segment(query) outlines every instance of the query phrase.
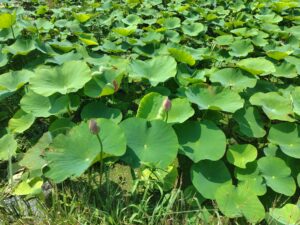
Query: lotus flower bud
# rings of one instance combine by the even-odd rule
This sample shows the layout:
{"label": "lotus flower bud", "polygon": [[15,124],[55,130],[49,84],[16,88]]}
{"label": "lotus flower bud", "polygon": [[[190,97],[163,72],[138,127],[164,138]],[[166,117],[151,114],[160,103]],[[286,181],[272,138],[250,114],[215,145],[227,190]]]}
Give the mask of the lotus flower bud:
{"label": "lotus flower bud", "polygon": [[90,119],[92,120],[89,120],[89,128],[91,133],[95,135],[96,135],[100,132],[100,128],[97,124],[97,123],[94,119]]}
{"label": "lotus flower bud", "polygon": [[163,107],[166,112],[170,111],[170,110],[172,106],[171,100],[167,97],[164,101],[163,103]]}
{"label": "lotus flower bud", "polygon": [[115,80],[113,80],[114,92],[118,91],[119,87],[119,85],[117,81]]}

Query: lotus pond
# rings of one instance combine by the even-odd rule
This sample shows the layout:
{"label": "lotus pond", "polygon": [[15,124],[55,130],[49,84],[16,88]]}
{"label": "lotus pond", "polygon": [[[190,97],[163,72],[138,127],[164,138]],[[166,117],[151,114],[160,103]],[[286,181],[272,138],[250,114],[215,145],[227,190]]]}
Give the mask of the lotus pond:
{"label": "lotus pond", "polygon": [[[64,210],[71,219],[52,222],[54,224],[300,224],[300,30],[300,2],[296,0],[193,0],[95,0],[77,1],[35,0],[11,1],[1,0],[0,5],[0,192],[0,224],[51,224],[40,218],[48,218],[47,210],[57,212]],[[80,208],[88,220],[77,219]],[[29,204],[33,200],[44,207],[44,211],[36,210],[37,203]],[[27,210],[20,212],[21,204],[26,205]],[[111,206],[121,210],[109,211]],[[111,203],[119,198],[118,205]],[[173,219],[180,214],[180,219]]]}

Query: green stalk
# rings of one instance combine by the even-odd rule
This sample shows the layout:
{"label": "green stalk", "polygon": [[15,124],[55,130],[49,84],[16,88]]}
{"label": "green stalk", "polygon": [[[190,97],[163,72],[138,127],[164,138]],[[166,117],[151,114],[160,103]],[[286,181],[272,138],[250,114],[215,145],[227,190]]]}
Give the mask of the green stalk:
{"label": "green stalk", "polygon": [[11,29],[14,40],[15,38],[16,40],[15,36],[14,31],[12,26],[10,27]]}
{"label": "green stalk", "polygon": [[167,110],[166,115],[165,121],[167,124],[168,118],[168,112]]}
{"label": "green stalk", "polygon": [[9,153],[8,165],[9,177],[9,182],[11,186],[12,189],[13,183],[13,178],[12,163],[12,157],[10,151]]}
{"label": "green stalk", "polygon": [[102,180],[103,168],[103,145],[101,140],[99,134],[96,135],[100,145],[100,164],[101,162],[100,167],[100,185],[102,184]]}

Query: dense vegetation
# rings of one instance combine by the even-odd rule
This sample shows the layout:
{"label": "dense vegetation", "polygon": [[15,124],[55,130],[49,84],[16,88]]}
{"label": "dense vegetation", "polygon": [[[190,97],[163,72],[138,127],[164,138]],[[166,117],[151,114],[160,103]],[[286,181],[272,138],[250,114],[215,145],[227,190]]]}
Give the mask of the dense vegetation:
{"label": "dense vegetation", "polygon": [[[21,214],[14,205],[34,199],[54,214],[61,210],[68,215],[84,215],[91,220],[62,220],[54,224],[97,224],[163,224],[232,223],[300,224],[299,184],[300,178],[300,2],[296,0],[232,0],[144,0],[60,1],[26,0],[0,3],[0,181],[2,192],[0,196],[0,223],[8,224],[29,215],[35,215],[34,223],[38,224],[35,210]],[[110,206],[118,210],[106,211]],[[36,204],[27,208],[38,208]]]}

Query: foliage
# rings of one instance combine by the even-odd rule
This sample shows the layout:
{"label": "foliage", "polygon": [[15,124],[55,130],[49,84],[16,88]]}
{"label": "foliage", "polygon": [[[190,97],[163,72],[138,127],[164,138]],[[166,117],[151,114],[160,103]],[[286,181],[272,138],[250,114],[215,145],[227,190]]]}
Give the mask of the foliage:
{"label": "foliage", "polygon": [[[0,161],[8,170],[2,178],[8,177],[12,195],[38,195],[46,182],[59,183],[78,179],[100,164],[106,167],[117,162],[130,165],[133,178],[160,182],[165,193],[178,186],[184,189],[192,187],[202,199],[201,203],[206,207],[216,203],[222,213],[229,218],[242,218],[252,223],[259,223],[265,219],[268,223],[296,224],[300,220],[298,202],[300,179],[300,134],[298,121],[300,117],[299,89],[300,59],[300,2],[292,0],[265,0],[245,1],[205,0],[189,1],[182,0],[166,1],[158,0],[84,1],[81,5],[73,1],[28,1],[20,3],[2,3],[0,12]],[[94,118],[100,129],[99,135],[92,135],[87,122]],[[274,209],[271,203],[279,194],[281,199]],[[170,99],[168,110],[163,106],[166,99]],[[29,145],[21,144],[25,137]],[[179,184],[180,175],[185,181]],[[296,210],[291,216],[290,210]]]}

